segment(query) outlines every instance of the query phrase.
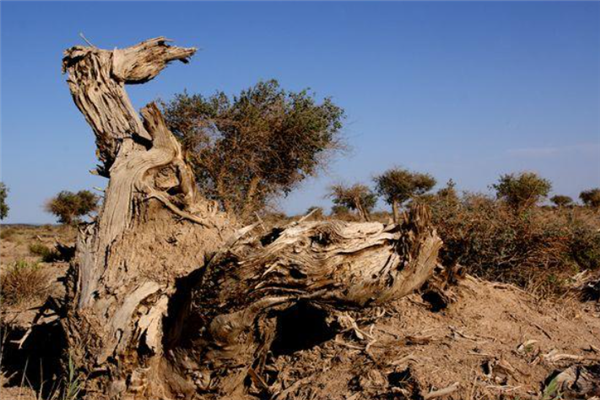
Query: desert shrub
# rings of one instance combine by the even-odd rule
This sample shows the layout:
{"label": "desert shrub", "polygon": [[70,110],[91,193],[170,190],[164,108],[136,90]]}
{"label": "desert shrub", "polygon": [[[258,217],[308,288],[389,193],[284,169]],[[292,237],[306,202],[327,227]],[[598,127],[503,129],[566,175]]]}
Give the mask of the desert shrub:
{"label": "desert shrub", "polygon": [[43,262],[52,262],[56,261],[60,258],[60,254],[56,250],[49,247],[41,243],[38,242],[29,244],[29,252],[33,255],[40,256]]}
{"label": "desert shrub", "polygon": [[0,230],[0,239],[9,241],[14,237],[17,232],[17,230],[13,228],[9,228],[1,227]]}
{"label": "desert shrub", "polygon": [[58,217],[59,222],[69,225],[75,224],[80,222],[82,217],[89,215],[97,210],[100,197],[87,190],[82,190],[76,193],[68,191],[62,191],[55,197],[49,200],[45,206],[46,211],[53,214]]}
{"label": "desert shrub", "polygon": [[374,178],[377,193],[382,196],[386,203],[392,206],[394,210],[394,214],[398,214],[398,207],[407,201],[416,197],[421,196],[428,192],[435,186],[436,182],[435,178],[428,174],[409,171],[409,170],[396,167],[388,170],[382,174]]}
{"label": "desert shrub", "polygon": [[513,208],[505,203],[484,195],[474,194],[466,194],[456,201],[450,201],[446,198],[438,196],[430,203],[435,224],[444,243],[441,253],[442,262],[447,265],[458,262],[465,266],[469,272],[486,279],[508,282],[539,291],[559,293],[564,289],[563,282],[581,268],[600,268],[600,238],[597,223],[576,209],[543,209],[534,207],[520,213],[515,213]]}
{"label": "desert shrub", "polygon": [[568,225],[570,228],[571,237],[569,246],[570,258],[574,260],[581,269],[597,270],[600,269],[600,229],[598,221],[593,213],[586,212],[586,210],[574,210],[566,215]]}
{"label": "desert shrub", "polygon": [[581,200],[586,206],[596,209],[600,208],[600,188],[594,188],[586,191],[582,191],[579,196]]}
{"label": "desert shrub", "polygon": [[3,305],[13,306],[36,301],[43,300],[46,296],[48,292],[47,279],[47,274],[40,266],[37,262],[32,263],[22,260],[16,262],[0,275],[0,291],[1,301]]}
{"label": "desert shrub", "polygon": [[527,209],[535,205],[543,199],[546,198],[552,187],[550,181],[540,177],[536,174],[532,172],[524,172],[516,174],[509,174],[501,175],[497,183],[491,186],[496,192],[497,198],[503,200],[508,205],[515,210],[520,211]]}
{"label": "desert shrub", "polygon": [[574,200],[570,197],[565,195],[556,195],[552,197],[551,196],[550,200],[555,206],[560,207],[567,207],[572,205]]}
{"label": "desert shrub", "polygon": [[446,186],[438,190],[436,194],[437,198],[444,200],[448,202],[453,202],[458,201],[459,197],[458,193],[456,189],[456,183],[452,180],[454,179],[450,179],[446,184]]}
{"label": "desert shrub", "polygon": [[6,202],[6,200],[8,193],[8,189],[4,183],[0,181],[0,220],[6,218],[8,214],[9,208]]}
{"label": "desert shrub", "polygon": [[233,97],[221,92],[211,96],[179,94],[172,101],[161,104],[169,129],[181,140],[187,152],[189,161],[193,167],[199,188],[205,196],[218,202],[224,210],[245,219],[251,217],[253,213],[264,209],[270,201],[282,195],[286,195],[307,177],[316,175],[329,157],[337,150],[341,149],[341,133],[344,111],[329,98],[319,101],[307,90],[296,92],[283,90],[276,80],[258,83]]}
{"label": "desert shrub", "polygon": [[[377,196],[368,186],[358,183],[350,186],[343,184],[338,184],[330,186],[328,194],[334,204],[334,207],[339,206],[343,207],[347,210],[356,211],[362,220],[369,220],[369,215],[375,206],[377,201]],[[337,209],[338,211],[342,211],[342,209]]]}

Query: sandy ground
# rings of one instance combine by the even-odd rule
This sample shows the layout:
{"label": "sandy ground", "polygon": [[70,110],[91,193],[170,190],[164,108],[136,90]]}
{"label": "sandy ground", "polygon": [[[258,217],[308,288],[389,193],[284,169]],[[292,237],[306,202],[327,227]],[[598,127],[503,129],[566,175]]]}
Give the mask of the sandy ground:
{"label": "sandy ground", "polygon": [[460,399],[500,398],[541,399],[545,383],[551,374],[575,363],[587,365],[600,362],[600,304],[593,303],[582,304],[574,300],[564,300],[561,304],[542,303],[515,287],[485,282],[468,277],[453,289],[457,300],[445,310],[433,312],[417,293],[393,303],[387,309],[377,309],[356,318],[359,331],[351,330],[317,347],[278,357],[274,362],[284,382],[276,399],[360,399],[429,398],[427,394],[449,387],[458,388],[445,398]]}
{"label": "sandy ground", "polygon": [[[251,386],[250,393],[263,398],[296,400],[425,399],[435,398],[458,399],[535,399],[554,400],[570,397],[543,397],[543,391],[553,375],[572,365],[600,365],[600,302],[582,303],[571,297],[554,302],[542,301],[515,287],[482,281],[468,276],[450,290],[454,300],[447,308],[437,311],[417,292],[385,307],[341,314],[326,323],[347,326],[343,333],[312,335],[308,331],[323,329],[323,321],[311,320],[311,316],[299,323],[291,319],[293,326],[287,327],[301,337],[302,346],[295,348],[291,345],[274,353],[267,362],[262,388]],[[75,232],[56,227],[13,227],[14,231],[0,241],[0,268],[5,269],[18,260],[39,261],[39,257],[29,253],[29,244],[35,241],[51,246],[57,240],[63,243],[74,242]],[[3,320],[17,326],[26,326],[36,313],[36,304],[16,309],[2,307]],[[67,263],[45,263],[41,265],[48,270],[54,296],[60,297],[63,289],[59,281],[67,269]],[[30,399],[36,396],[24,383],[0,388],[0,399]],[[448,389],[446,396],[437,391]]]}

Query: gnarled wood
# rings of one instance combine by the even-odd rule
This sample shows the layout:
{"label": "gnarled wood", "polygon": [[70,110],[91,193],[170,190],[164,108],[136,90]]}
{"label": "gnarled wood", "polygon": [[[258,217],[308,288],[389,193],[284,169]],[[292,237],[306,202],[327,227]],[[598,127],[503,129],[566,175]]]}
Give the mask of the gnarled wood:
{"label": "gnarled wood", "polygon": [[277,321],[283,312],[299,304],[311,304],[334,318],[341,310],[366,307],[398,298],[421,286],[432,273],[441,244],[424,209],[416,209],[399,224],[300,221],[258,236],[252,226],[240,229],[212,204],[198,195],[190,168],[186,165],[181,146],[169,131],[157,107],[153,103],[143,109],[140,116],[133,110],[123,85],[145,82],[155,77],[172,60],[186,61],[195,50],[168,46],[165,38],[156,38],[126,49],[104,50],[91,47],[75,47],[66,51],[63,64],[75,102],[96,134],[101,175],[111,178],[97,220],[81,228],[72,273],[72,286],[67,297],[68,314],[63,323],[69,342],[69,352],[87,378],[86,396],[106,398],[245,397],[245,377],[260,381],[260,373],[277,332]]}
{"label": "gnarled wood", "polygon": [[349,223],[340,221],[295,223],[282,230],[277,229],[262,236],[247,235],[239,238],[233,245],[213,258],[190,297],[191,301],[186,326],[173,341],[169,361],[188,377],[199,377],[187,389],[191,391],[209,392],[224,398],[243,395],[243,383],[250,370],[260,374],[262,366],[257,360],[264,360],[277,333],[275,329],[277,320],[282,313],[301,302],[326,311],[333,316],[341,310],[378,305],[403,296],[420,287],[433,274],[441,241],[429,224],[429,217],[425,209],[417,208],[410,213],[402,225],[384,225],[380,223]]}

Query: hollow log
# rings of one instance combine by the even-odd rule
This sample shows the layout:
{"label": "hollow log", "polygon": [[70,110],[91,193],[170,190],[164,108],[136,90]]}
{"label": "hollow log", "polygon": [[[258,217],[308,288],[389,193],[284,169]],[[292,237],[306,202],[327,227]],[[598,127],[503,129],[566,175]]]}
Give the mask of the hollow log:
{"label": "hollow log", "polygon": [[333,327],[343,311],[378,305],[403,296],[420,287],[433,273],[441,241],[429,223],[428,210],[418,207],[393,224],[301,220],[265,233],[256,225],[241,227],[213,203],[200,196],[180,144],[168,129],[158,108],[153,103],[142,109],[141,116],[133,109],[124,85],[143,83],[155,78],[170,61],[187,61],[196,50],[170,46],[165,38],[155,38],[125,49],[108,50],[79,46],[66,50],[63,65],[74,101],[94,131],[100,164],[96,172],[110,179],[96,220],[80,228],[66,299],[67,311],[62,323],[67,338],[69,356],[85,378],[84,394],[89,398],[248,398],[248,381],[265,385],[261,376],[275,342],[280,339],[279,321],[285,313],[298,306],[320,310]]}

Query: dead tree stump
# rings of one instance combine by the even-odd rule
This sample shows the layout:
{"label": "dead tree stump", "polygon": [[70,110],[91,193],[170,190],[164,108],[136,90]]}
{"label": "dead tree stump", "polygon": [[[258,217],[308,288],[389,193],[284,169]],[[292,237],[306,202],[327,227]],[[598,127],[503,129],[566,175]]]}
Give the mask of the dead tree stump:
{"label": "dead tree stump", "polygon": [[266,357],[278,335],[277,322],[285,312],[300,305],[310,306],[331,317],[343,310],[379,305],[419,288],[433,273],[441,241],[430,224],[426,209],[416,208],[397,224],[298,221],[287,226],[258,234],[255,226],[239,228],[234,220],[198,194],[193,176],[178,142],[168,129],[156,105],[147,105],[138,116],[125,92],[125,85],[144,83],[154,78],[172,60],[187,61],[196,50],[169,46],[165,38],[155,38],[125,49],[106,50],[79,46],[66,50],[63,65],[74,101],[95,132],[99,165],[96,172],[110,179],[97,220],[80,228],[67,298],[68,312],[62,323],[68,340],[70,356],[86,379],[85,393],[88,398],[246,398],[246,377],[259,381]]}

